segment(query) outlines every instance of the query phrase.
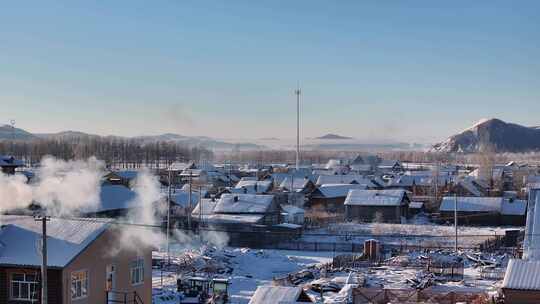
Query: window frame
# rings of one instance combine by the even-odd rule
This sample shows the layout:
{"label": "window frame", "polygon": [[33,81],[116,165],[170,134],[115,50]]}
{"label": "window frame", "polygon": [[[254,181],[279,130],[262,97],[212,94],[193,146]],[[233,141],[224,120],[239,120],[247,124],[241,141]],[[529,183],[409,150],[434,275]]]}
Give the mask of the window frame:
{"label": "window frame", "polygon": [[[144,269],[145,265],[145,261],[144,257],[137,257],[137,258],[131,261],[129,267],[130,278],[130,282],[132,286],[138,286],[144,284],[144,275],[145,271]],[[138,272],[139,281],[134,281],[134,273]]]}
{"label": "window frame", "polygon": [[[73,301],[84,299],[88,297],[89,295],[90,290],[89,283],[89,277],[90,275],[88,270],[86,269],[80,269],[82,270],[72,271],[70,274],[70,299]],[[75,287],[75,293],[73,293],[73,286],[74,282],[78,282],[79,281],[81,282],[81,296],[77,297],[77,287]],[[73,276],[76,274],[81,274],[81,273],[85,274],[85,276],[83,280],[78,279],[74,280]],[[83,292],[83,282],[85,282],[86,293],[84,295]]]}
{"label": "window frame", "polygon": [[[39,296],[37,292],[39,284],[38,277],[38,273],[13,272],[9,273],[10,282],[9,287],[10,288],[9,295],[10,300],[15,301],[35,303],[39,300],[38,296]],[[27,285],[28,298],[20,298],[22,288],[22,284]],[[18,298],[13,293],[13,287],[14,283],[19,284]],[[24,276],[23,281],[14,279],[14,275],[20,275]],[[35,292],[35,298],[32,298],[31,285],[35,285],[34,294]],[[34,276],[34,281],[28,281],[26,276]]]}

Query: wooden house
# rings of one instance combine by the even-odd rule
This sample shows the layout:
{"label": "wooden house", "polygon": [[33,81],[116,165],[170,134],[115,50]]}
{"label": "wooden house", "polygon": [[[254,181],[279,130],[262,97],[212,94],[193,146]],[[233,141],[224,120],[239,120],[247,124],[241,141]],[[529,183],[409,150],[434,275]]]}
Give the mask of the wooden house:
{"label": "wooden house", "polygon": [[367,189],[367,185],[355,184],[326,184],[319,186],[316,190],[312,192],[308,201],[306,204],[306,207],[317,211],[324,211],[330,213],[344,213],[345,211],[344,203],[347,196],[350,190],[357,189]]}
{"label": "wooden house", "polygon": [[367,222],[378,221],[376,222],[402,223],[408,216],[408,209],[410,200],[406,191],[401,189],[393,190],[350,190],[344,204],[346,217],[348,220],[355,220]]}
{"label": "wooden house", "polygon": [[455,210],[457,208],[458,219],[459,223],[473,225],[514,225],[521,226],[525,224],[527,206],[527,202],[523,200],[519,200],[511,198],[497,197],[444,197],[439,209],[442,222],[453,222]]}

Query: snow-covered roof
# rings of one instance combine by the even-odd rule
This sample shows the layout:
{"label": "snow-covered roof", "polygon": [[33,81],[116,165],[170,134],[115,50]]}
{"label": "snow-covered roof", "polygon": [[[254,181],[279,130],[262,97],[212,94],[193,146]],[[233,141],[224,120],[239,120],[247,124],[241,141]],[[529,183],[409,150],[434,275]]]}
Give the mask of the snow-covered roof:
{"label": "snow-covered roof", "polygon": [[367,186],[362,184],[324,184],[319,187],[313,195],[314,196],[320,195],[325,198],[331,198],[346,197],[351,189],[367,189]]}
{"label": "snow-covered roof", "polygon": [[540,276],[536,275],[540,272],[540,261],[525,260],[511,259],[508,264],[502,287],[504,289],[530,290],[539,291],[540,289]]}
{"label": "snow-covered roof", "polygon": [[438,185],[443,185],[451,181],[451,177],[447,175],[439,175],[438,178],[433,176],[415,175],[401,175],[397,176],[389,182],[389,186],[394,187],[412,187],[413,185],[420,186],[432,186],[437,178]]}
{"label": "snow-covered roof", "polygon": [[351,170],[355,171],[364,172],[371,171],[373,168],[371,164],[355,164],[350,166]]}
{"label": "snow-covered roof", "polygon": [[289,214],[301,214],[305,213],[305,210],[301,208],[297,207],[293,205],[288,204],[286,205],[281,205],[282,210],[286,213]]}
{"label": "snow-covered roof", "polygon": [[[68,264],[103,232],[110,225],[102,222],[97,222],[90,219],[72,220],[51,218],[47,225],[48,266],[53,267],[64,267]],[[3,216],[0,231],[0,265],[37,266],[41,266],[41,256],[37,247],[37,243],[41,238],[41,222],[36,222],[33,217],[25,216]]]}
{"label": "snow-covered roof", "polygon": [[250,304],[294,304],[298,303],[299,298],[303,291],[300,287],[269,286],[260,286],[256,290],[249,303]]}
{"label": "snow-covered roof", "polygon": [[393,190],[350,190],[350,191],[345,201],[345,205],[366,206],[399,206],[405,203],[406,191],[401,189],[397,189]]}
{"label": "snow-covered roof", "polygon": [[326,165],[325,168],[328,169],[332,169],[348,165],[349,163],[349,161],[348,160],[336,159],[330,159]]}
{"label": "snow-covered roof", "polygon": [[499,212],[502,210],[502,206],[503,198],[501,197],[444,197],[440,206],[440,211],[455,211],[455,201],[457,198],[457,207],[458,211],[467,212]]}
{"label": "snow-covered roof", "polygon": [[255,224],[259,223],[263,219],[264,215],[260,214],[218,214],[204,215],[204,209],[203,211],[203,220],[208,223],[234,223]]}
{"label": "snow-covered roof", "polygon": [[311,181],[307,178],[300,178],[296,177],[290,178],[292,177],[288,177],[284,179],[280,185],[280,188],[284,190],[293,191],[300,191],[304,190]]}
{"label": "snow-covered roof", "polygon": [[118,171],[112,172],[121,178],[123,179],[132,180],[138,177],[138,171],[126,170],[122,171]]}
{"label": "snow-covered roof", "polygon": [[401,166],[401,165],[400,161],[396,160],[383,160],[378,166],[378,168],[383,169],[389,169],[393,168],[397,166]]}
{"label": "snow-covered roof", "polygon": [[19,167],[24,165],[24,164],[22,160],[16,159],[12,156],[6,155],[0,155],[0,167]]}
{"label": "snow-covered roof", "polygon": [[[176,204],[182,207],[188,207],[189,205],[189,192],[187,191],[179,190],[181,191],[176,191],[171,193],[171,201]],[[195,206],[198,202],[199,200],[199,193],[194,191],[192,191],[191,196],[191,206]],[[164,193],[164,197],[165,196],[169,193]]]}
{"label": "snow-covered roof", "polygon": [[136,197],[136,193],[130,189],[122,185],[102,185],[100,191],[100,203],[97,210],[87,210],[94,212],[99,212],[137,207]]}
{"label": "snow-covered roof", "polygon": [[194,163],[192,162],[175,162],[169,166],[170,170],[175,171],[183,171],[187,169],[191,169],[195,167]]}
{"label": "snow-covered roof", "polygon": [[323,175],[319,176],[316,185],[333,184],[350,184],[354,183],[367,185],[369,187],[377,187],[372,180],[362,175],[354,175],[351,174],[347,175]]}
{"label": "snow-covered roof", "polygon": [[241,193],[260,194],[265,193],[271,190],[273,184],[272,181],[268,181],[246,180],[242,179],[242,180],[238,182],[236,186],[234,187],[233,192],[237,193]]}
{"label": "snow-covered roof", "polygon": [[[215,207],[217,203],[217,200],[207,199],[203,199],[201,200],[202,210],[202,214],[205,215],[209,215],[213,214]],[[192,215],[194,216],[198,216],[199,214],[199,210],[200,206],[198,203],[194,209],[193,208]]]}
{"label": "snow-covered roof", "polygon": [[[271,178],[276,185],[281,185],[284,180],[291,177],[294,177],[294,179],[304,179],[306,176],[307,175],[303,174],[301,172],[299,173],[273,173],[271,174]],[[313,179],[313,175],[311,174],[306,177],[312,180]]]}
{"label": "snow-covered roof", "polygon": [[223,194],[216,205],[214,209],[214,213],[229,213],[236,214],[240,213],[259,214],[265,213],[271,205],[274,199],[273,195],[240,194],[239,194]]}
{"label": "snow-covered roof", "polygon": [[[500,197],[457,197],[457,210],[463,212],[495,212],[504,215],[525,215],[527,207],[527,202],[524,200],[519,200]],[[455,197],[444,197],[440,207],[440,211],[452,212],[454,211]]]}
{"label": "snow-covered roof", "polygon": [[509,198],[506,198],[503,200],[501,214],[504,215],[525,215],[527,210],[527,201],[525,200],[521,200]]}
{"label": "snow-covered roof", "polygon": [[422,202],[410,202],[409,204],[409,208],[416,209],[421,209],[424,205],[424,203]]}
{"label": "snow-covered roof", "polygon": [[482,186],[473,179],[468,177],[459,181],[458,184],[460,185],[472,194],[476,196],[484,196],[484,194],[480,187],[480,186]]}

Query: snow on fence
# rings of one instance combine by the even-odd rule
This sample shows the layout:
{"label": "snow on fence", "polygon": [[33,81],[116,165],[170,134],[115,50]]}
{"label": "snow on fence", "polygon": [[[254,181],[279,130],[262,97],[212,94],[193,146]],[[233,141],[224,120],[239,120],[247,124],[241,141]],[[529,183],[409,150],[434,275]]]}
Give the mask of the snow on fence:
{"label": "snow on fence", "polygon": [[453,304],[461,302],[468,303],[480,303],[478,304],[490,303],[490,298],[486,293],[477,289],[471,290],[462,290],[458,291],[454,290],[441,290],[433,288],[428,288],[423,290],[407,289],[394,289],[372,288],[357,288],[353,290],[353,303],[358,304],[375,304],[398,303],[428,303]]}

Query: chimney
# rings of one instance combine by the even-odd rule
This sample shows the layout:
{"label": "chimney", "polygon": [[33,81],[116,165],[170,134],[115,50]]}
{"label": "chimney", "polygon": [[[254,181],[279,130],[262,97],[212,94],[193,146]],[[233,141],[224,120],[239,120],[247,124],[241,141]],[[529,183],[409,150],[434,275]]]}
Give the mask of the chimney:
{"label": "chimney", "polygon": [[238,202],[239,200],[238,196],[235,195],[233,198],[234,203],[235,202]]}

